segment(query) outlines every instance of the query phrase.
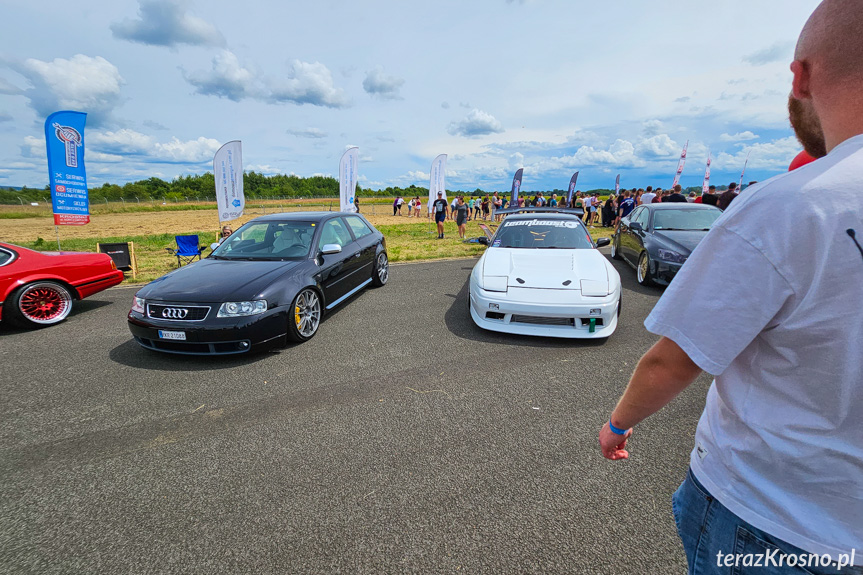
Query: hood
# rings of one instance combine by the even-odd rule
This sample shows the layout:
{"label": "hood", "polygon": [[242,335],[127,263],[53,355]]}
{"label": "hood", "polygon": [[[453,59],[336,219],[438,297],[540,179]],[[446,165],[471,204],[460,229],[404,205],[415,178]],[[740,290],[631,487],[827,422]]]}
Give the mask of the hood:
{"label": "hood", "polygon": [[565,250],[543,249],[525,249],[491,248],[486,252],[483,268],[483,276],[507,276],[509,287],[573,290],[582,290],[582,281],[602,285],[604,289],[608,287],[608,275],[604,256],[596,249],[569,249]]}
{"label": "hood", "polygon": [[148,284],[138,292],[138,297],[167,301],[186,302],[208,302],[243,301],[253,299],[272,282],[301,263],[297,261],[233,261],[210,259],[204,259],[176,270]]}
{"label": "hood", "polygon": [[691,253],[702,239],[707,235],[708,231],[696,230],[689,231],[679,230],[663,230],[661,231],[654,231],[653,235],[663,243],[667,244],[669,248],[674,250],[684,255]]}

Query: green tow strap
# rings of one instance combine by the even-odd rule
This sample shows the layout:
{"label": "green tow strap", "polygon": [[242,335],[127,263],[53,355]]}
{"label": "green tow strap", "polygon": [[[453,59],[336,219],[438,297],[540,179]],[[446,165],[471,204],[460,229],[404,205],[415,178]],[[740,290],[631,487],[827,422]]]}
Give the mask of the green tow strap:
{"label": "green tow strap", "polygon": [[595,333],[596,329],[596,318],[590,318],[589,334],[590,333]]}

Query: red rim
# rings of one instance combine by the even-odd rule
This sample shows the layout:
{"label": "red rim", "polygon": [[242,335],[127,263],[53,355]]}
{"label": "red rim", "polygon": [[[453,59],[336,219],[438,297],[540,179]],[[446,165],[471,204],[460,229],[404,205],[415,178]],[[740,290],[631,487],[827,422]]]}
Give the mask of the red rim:
{"label": "red rim", "polygon": [[67,296],[56,288],[48,286],[37,286],[24,292],[19,301],[19,308],[22,314],[28,319],[35,322],[49,322],[65,316],[69,307],[70,302]]}

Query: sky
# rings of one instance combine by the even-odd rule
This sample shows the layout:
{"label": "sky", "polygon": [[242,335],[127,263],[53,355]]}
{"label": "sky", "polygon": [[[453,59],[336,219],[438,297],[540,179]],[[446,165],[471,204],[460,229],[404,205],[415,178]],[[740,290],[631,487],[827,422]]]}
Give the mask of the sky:
{"label": "sky", "polygon": [[580,189],[611,188],[618,173],[623,187],[671,186],[683,144],[689,143],[682,185],[701,186],[708,152],[712,156],[711,182],[721,185],[738,180],[747,156],[746,182],[781,174],[801,148],[788,125],[786,104],[791,82],[789,67],[798,33],[818,2],[814,0],[725,0],[711,3],[677,0],[596,2],[579,0],[316,1],[86,0],[79,2],[0,0],[0,186],[45,187],[48,181],[43,122],[51,112],[67,109],[87,112],[85,160],[90,187],[157,177],[167,180],[212,171],[213,154],[225,141],[242,140],[244,170],[267,174],[338,175],[339,158],[348,146],[359,146],[359,184],[365,188],[428,186],[431,160],[447,153],[446,189],[509,190],[515,169],[524,167],[523,191],[565,189],[576,170]]}

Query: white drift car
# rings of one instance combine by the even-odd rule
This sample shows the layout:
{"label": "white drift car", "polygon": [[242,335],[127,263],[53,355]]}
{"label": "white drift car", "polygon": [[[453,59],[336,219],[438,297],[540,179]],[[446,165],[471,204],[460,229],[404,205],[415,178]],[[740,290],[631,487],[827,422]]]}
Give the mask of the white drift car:
{"label": "white drift car", "polygon": [[603,237],[595,245],[581,220],[575,214],[536,211],[508,214],[489,243],[489,247],[473,269],[469,285],[469,305],[471,317],[478,326],[489,330],[524,335],[572,338],[605,338],[612,334],[617,326],[621,295],[620,276],[611,264],[596,248],[610,242]]}

